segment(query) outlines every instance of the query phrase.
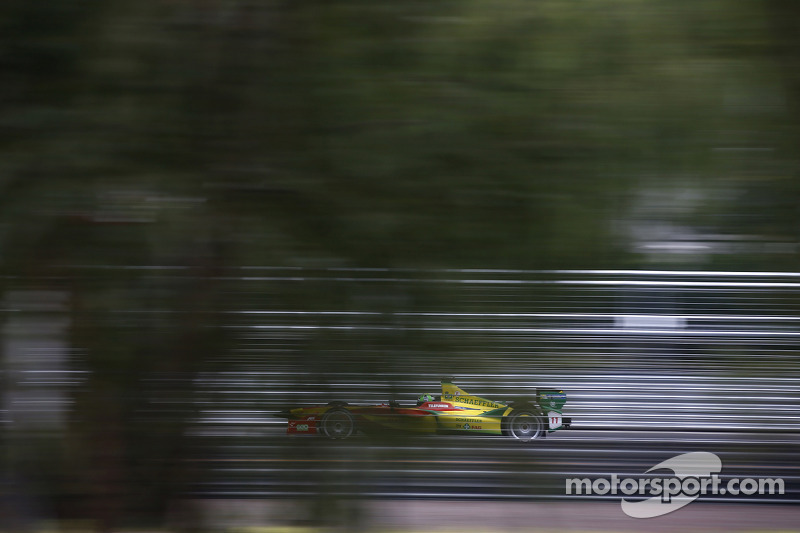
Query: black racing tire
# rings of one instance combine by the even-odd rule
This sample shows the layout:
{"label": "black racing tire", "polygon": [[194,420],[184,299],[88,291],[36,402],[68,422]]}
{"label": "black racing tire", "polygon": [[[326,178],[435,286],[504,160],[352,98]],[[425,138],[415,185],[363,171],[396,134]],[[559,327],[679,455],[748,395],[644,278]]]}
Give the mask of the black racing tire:
{"label": "black racing tire", "polygon": [[522,442],[527,442],[544,437],[545,431],[544,422],[541,414],[531,409],[514,409],[507,418],[506,427],[506,431],[509,437]]}
{"label": "black racing tire", "polygon": [[348,410],[336,407],[329,410],[323,414],[320,423],[320,431],[323,436],[333,440],[343,440],[353,435],[356,429],[355,418]]}

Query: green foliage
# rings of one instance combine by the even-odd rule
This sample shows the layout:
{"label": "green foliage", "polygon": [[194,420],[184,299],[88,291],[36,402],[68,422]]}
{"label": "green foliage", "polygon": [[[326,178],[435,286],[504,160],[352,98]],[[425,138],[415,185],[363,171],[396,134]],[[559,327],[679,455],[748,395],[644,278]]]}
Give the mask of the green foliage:
{"label": "green foliage", "polygon": [[[770,161],[718,150],[784,141],[777,134],[792,131],[779,63],[763,59],[787,46],[786,40],[771,41],[770,10],[748,1],[731,10],[715,3],[606,1],[584,4],[506,0],[490,7],[481,2],[349,2],[249,5],[233,1],[149,5],[120,0],[100,6],[88,1],[65,6],[11,2],[3,11],[5,71],[17,98],[4,107],[5,122],[18,128],[5,136],[3,182],[16,207],[4,209],[6,246],[14,247],[15,238],[49,247],[45,225],[61,225],[64,216],[108,210],[118,217],[136,212],[151,221],[130,231],[95,226],[82,229],[89,233],[137,239],[146,247],[117,261],[147,263],[169,260],[191,235],[211,234],[229,243],[237,263],[540,267],[617,266],[637,260],[615,223],[629,220],[636,189],[690,177],[699,189],[745,191],[768,175],[789,171],[794,157],[782,151]],[[726,233],[742,231],[710,210],[699,223]],[[99,263],[109,259],[105,244],[91,247]],[[726,214],[750,207],[727,203],[717,209]],[[14,228],[25,212],[42,220]]]}

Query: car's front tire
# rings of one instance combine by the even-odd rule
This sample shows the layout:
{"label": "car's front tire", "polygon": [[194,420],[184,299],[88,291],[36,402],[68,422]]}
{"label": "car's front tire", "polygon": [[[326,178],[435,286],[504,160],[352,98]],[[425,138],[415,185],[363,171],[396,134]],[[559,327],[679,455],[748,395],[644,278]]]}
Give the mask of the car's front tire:
{"label": "car's front tire", "polygon": [[351,436],[355,433],[355,418],[348,410],[340,408],[333,408],[324,413],[322,417],[320,427],[322,435],[330,439],[336,440],[345,439]]}
{"label": "car's front tire", "polygon": [[544,435],[544,423],[541,416],[537,412],[527,409],[513,410],[508,419],[506,429],[509,436],[519,441],[526,442],[540,438]]}

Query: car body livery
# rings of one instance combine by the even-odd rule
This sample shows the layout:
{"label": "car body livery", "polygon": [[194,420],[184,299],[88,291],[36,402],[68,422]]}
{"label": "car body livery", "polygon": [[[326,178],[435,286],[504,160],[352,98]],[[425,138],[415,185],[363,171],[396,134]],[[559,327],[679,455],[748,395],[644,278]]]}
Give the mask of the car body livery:
{"label": "car body livery", "polygon": [[403,406],[394,401],[375,405],[350,405],[343,402],[332,402],[326,405],[289,409],[276,415],[288,419],[287,433],[291,435],[320,435],[333,439],[342,439],[350,437],[358,431],[377,434],[389,431],[397,431],[415,434],[468,434],[501,435],[524,441],[541,438],[554,431],[569,428],[572,420],[561,415],[567,396],[562,390],[537,389],[535,398],[510,402],[495,401],[470,394],[458,387],[449,379],[443,379],[441,383],[442,393],[439,398],[430,399],[430,395],[424,395],[416,406]]}

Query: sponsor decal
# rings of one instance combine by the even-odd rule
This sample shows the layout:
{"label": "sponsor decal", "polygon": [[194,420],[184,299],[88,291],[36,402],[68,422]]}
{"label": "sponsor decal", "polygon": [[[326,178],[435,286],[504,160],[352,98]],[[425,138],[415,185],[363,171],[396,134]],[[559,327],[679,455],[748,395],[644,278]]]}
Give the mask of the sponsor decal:
{"label": "sponsor decal", "polygon": [[453,399],[458,402],[464,404],[472,405],[494,409],[495,408],[503,407],[504,405],[493,402],[477,398],[461,397],[455,399],[453,395],[445,394],[445,400]]}
{"label": "sponsor decal", "polygon": [[287,432],[289,434],[307,433],[306,434],[316,433],[316,428],[314,422],[310,422],[306,419],[307,420],[289,420]]}
{"label": "sponsor decal", "polygon": [[470,429],[470,425],[467,423],[465,423],[463,427],[465,430],[469,430]]}
{"label": "sponsor decal", "polygon": [[438,408],[446,408],[453,407],[449,404],[445,403],[428,403],[427,402],[426,407],[435,409]]}
{"label": "sponsor decal", "polygon": [[567,394],[563,393],[541,393],[540,396],[541,399],[546,399],[550,400],[559,399],[565,399]]}
{"label": "sponsor decal", "polygon": [[455,418],[456,422],[476,422],[480,423],[481,421],[481,419],[475,418]]}

